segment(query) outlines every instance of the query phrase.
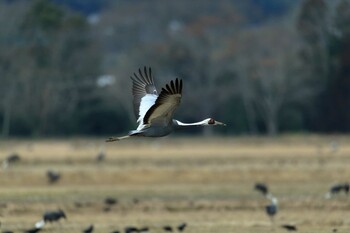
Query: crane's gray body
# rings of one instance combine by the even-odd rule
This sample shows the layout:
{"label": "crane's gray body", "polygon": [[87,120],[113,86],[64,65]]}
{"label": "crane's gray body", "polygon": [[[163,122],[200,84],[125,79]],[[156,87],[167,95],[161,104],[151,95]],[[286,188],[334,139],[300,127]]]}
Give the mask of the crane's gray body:
{"label": "crane's gray body", "polygon": [[167,135],[171,133],[177,128],[179,127],[178,122],[177,124],[176,120],[172,120],[168,125],[152,125],[149,127],[145,128],[141,130],[133,130],[129,132],[129,136],[137,136],[156,137],[162,137]]}

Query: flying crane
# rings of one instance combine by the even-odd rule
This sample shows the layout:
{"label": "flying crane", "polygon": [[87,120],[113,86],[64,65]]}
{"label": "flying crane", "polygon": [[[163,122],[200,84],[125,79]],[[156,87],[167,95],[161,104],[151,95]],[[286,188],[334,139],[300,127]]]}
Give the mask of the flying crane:
{"label": "flying crane", "polygon": [[106,140],[108,142],[118,141],[124,139],[134,136],[155,137],[160,137],[165,136],[171,133],[176,129],[194,126],[219,125],[225,126],[224,123],[217,121],[212,118],[208,118],[198,122],[190,123],[186,123],[173,119],[173,115],[181,100],[182,94],[182,80],[180,79],[173,80],[162,89],[159,95],[158,94],[154,82],[151,68],[144,67],[143,73],[139,68],[139,74],[134,73],[134,76],[131,76],[133,83],[132,87],[134,110],[138,125],[137,129],[130,131],[128,135],[120,137],[112,137]]}

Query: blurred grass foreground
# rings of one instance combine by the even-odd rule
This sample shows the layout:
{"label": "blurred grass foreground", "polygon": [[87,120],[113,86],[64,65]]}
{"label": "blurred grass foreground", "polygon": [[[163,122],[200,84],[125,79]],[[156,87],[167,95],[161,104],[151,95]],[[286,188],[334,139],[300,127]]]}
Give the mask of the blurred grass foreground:
{"label": "blurred grass foreground", "polygon": [[[67,216],[67,220],[45,225],[43,232],[80,232],[90,224],[94,224],[96,232],[111,232],[118,229],[122,230],[127,226],[149,227],[151,232],[163,232],[162,227],[166,225],[175,226],[185,222],[189,225],[184,232],[270,232],[274,229],[278,232],[283,232],[281,224],[296,224],[300,232],[331,232],[334,228],[340,232],[350,231],[349,213],[350,205],[347,195],[339,194],[329,199],[324,198],[330,186],[337,182],[347,182],[350,175],[350,148],[349,137],[288,136],[273,139],[259,138],[169,138],[160,140],[138,139],[105,145],[102,140],[90,139],[50,140],[14,140],[0,143],[0,158],[5,159],[8,154],[17,153],[20,159],[1,170],[0,179],[1,186],[0,197],[1,230],[22,231],[31,227],[41,219],[43,213],[48,210],[63,209]],[[263,209],[269,202],[253,189],[255,182],[267,182],[271,191],[279,200],[279,208],[273,224]],[[50,182],[46,174],[49,169],[57,171],[62,176],[56,183]],[[116,204],[109,206],[103,201],[108,197],[116,199]],[[100,153],[104,153],[104,159],[99,159]]]}

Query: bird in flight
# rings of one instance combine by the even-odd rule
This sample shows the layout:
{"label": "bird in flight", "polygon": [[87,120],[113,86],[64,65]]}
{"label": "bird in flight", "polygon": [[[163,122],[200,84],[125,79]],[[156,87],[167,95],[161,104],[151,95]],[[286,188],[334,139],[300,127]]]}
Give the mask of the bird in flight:
{"label": "bird in flight", "polygon": [[108,142],[118,141],[124,139],[134,136],[155,137],[160,137],[165,136],[177,129],[194,126],[219,125],[225,126],[224,123],[217,121],[212,118],[208,118],[198,122],[190,123],[186,123],[173,119],[173,115],[176,109],[180,105],[182,94],[182,80],[180,79],[173,80],[162,89],[159,95],[156,89],[153,78],[151,68],[144,67],[143,73],[140,68],[138,74],[134,73],[134,76],[131,76],[133,83],[132,87],[134,110],[138,125],[137,129],[130,131],[128,135],[120,137],[112,137],[106,140]]}

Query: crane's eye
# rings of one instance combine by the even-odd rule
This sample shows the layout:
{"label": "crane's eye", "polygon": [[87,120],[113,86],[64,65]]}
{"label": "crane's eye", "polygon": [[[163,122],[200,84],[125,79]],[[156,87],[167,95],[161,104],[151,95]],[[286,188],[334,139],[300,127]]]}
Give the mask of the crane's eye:
{"label": "crane's eye", "polygon": [[215,120],[211,118],[210,118],[208,122],[209,125],[214,124],[215,124]]}

